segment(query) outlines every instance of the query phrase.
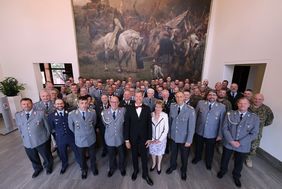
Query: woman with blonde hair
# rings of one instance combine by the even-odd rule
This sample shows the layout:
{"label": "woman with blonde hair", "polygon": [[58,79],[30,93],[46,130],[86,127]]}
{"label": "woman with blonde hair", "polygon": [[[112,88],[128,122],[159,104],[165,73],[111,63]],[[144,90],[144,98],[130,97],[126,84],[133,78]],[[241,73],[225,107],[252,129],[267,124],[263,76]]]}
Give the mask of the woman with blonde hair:
{"label": "woman with blonde hair", "polygon": [[168,130],[169,130],[168,115],[164,112],[163,111],[163,105],[164,107],[163,101],[157,99],[154,112],[152,112],[152,142],[149,147],[149,153],[151,154],[152,158],[152,166],[149,171],[153,171],[155,168],[157,163],[157,171],[159,175],[161,172],[161,165],[162,157],[165,152],[166,147]]}

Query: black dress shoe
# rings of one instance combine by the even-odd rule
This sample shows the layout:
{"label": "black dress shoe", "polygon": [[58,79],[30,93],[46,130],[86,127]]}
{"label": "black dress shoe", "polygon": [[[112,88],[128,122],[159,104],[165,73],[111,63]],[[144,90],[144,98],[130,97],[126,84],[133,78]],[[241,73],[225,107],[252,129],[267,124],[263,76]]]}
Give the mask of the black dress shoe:
{"label": "black dress shoe", "polygon": [[211,170],[211,166],[210,165],[206,165],[206,169],[209,170]]}
{"label": "black dress shoe", "polygon": [[52,173],[52,169],[47,169],[46,172],[47,176],[48,175]]}
{"label": "black dress shoe", "polygon": [[144,176],[146,177],[142,177],[147,183],[148,185],[152,186],[153,185],[153,181],[152,180],[149,176]]}
{"label": "black dress shoe", "polygon": [[235,178],[233,177],[234,182],[236,186],[240,188],[241,187],[241,183],[239,179],[237,178]]}
{"label": "black dress shoe", "polygon": [[166,174],[170,174],[176,169],[174,169],[170,167],[170,169],[169,167],[166,171]]}
{"label": "black dress shoe", "polygon": [[98,173],[99,173],[97,168],[96,168],[92,170],[92,172],[94,176],[98,175]]}
{"label": "black dress shoe", "polygon": [[217,176],[219,179],[223,178],[224,174],[222,171],[219,171],[217,175]]}
{"label": "black dress shoe", "polygon": [[68,167],[65,167],[61,169],[60,174],[64,174],[67,168]]}
{"label": "black dress shoe", "polygon": [[111,170],[109,171],[107,176],[109,177],[113,177],[112,176],[114,173],[115,172]]}
{"label": "black dress shoe", "polygon": [[86,179],[87,177],[87,171],[82,171],[81,179],[82,177],[82,179]]}
{"label": "black dress shoe", "polygon": [[192,160],[192,164],[197,164],[200,160],[195,158]]}
{"label": "black dress shoe", "polygon": [[133,181],[135,181],[137,177],[138,173],[138,171],[134,171],[131,178],[132,178]]}
{"label": "black dress shoe", "polygon": [[181,178],[182,180],[186,180],[187,176],[185,172],[182,172],[181,174]]}
{"label": "black dress shoe", "polygon": [[161,170],[157,170],[157,172],[160,176],[161,173]]}
{"label": "black dress shoe", "polygon": [[155,167],[156,166],[150,168],[150,172],[154,171]]}
{"label": "black dress shoe", "polygon": [[40,169],[35,171],[34,172],[32,175],[32,178],[36,178],[40,173],[43,169]]}
{"label": "black dress shoe", "polygon": [[121,173],[122,176],[125,176],[126,175],[126,171],[124,170],[122,170]]}

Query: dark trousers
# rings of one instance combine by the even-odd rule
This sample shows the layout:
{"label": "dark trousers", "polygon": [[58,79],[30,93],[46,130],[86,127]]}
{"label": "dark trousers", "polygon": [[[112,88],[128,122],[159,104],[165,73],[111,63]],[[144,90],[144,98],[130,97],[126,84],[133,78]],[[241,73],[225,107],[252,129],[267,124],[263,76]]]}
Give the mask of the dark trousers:
{"label": "dark trousers", "polygon": [[243,166],[243,164],[247,156],[247,153],[243,153],[232,150],[226,149],[228,148],[223,147],[223,152],[222,156],[221,161],[220,171],[224,174],[227,172],[228,168],[229,161],[233,153],[234,153],[234,168],[232,173],[233,177],[239,179],[241,177],[241,173]]}
{"label": "dark trousers", "polygon": [[216,138],[212,138],[212,139],[205,138],[195,133],[194,137],[195,145],[195,158],[197,161],[201,160],[202,156],[203,148],[205,144],[205,160],[206,166],[209,166],[209,168],[212,164],[214,154],[214,150],[216,142]]}
{"label": "dark trousers", "polygon": [[75,144],[74,140],[72,141],[68,141],[66,138],[66,141],[62,141],[58,140],[58,138],[56,139],[57,143],[58,151],[60,158],[62,162],[62,168],[66,168],[68,165],[68,151],[67,153],[68,146],[71,148],[74,153],[75,157],[76,160],[78,164],[80,164],[80,160],[79,160],[80,158],[79,151],[76,145]]}
{"label": "dark trousers", "polygon": [[102,148],[102,153],[107,153],[107,148],[108,150],[105,140],[105,136],[104,138],[105,134],[105,126],[103,125],[101,125],[99,129],[100,129],[101,140],[102,146],[103,150]]}
{"label": "dark trousers", "polygon": [[172,169],[176,169],[177,165],[178,148],[180,151],[181,157],[181,161],[182,165],[181,168],[181,172],[186,173],[187,171],[188,159],[190,148],[191,147],[185,147],[185,143],[175,143],[175,141],[171,140],[171,153],[170,166]]}
{"label": "dark trousers", "polygon": [[[48,139],[48,141],[34,148],[25,148],[26,153],[28,157],[32,163],[33,169],[36,171],[40,170],[44,167],[45,168],[49,170],[52,170],[53,164],[53,159],[49,146],[50,141]],[[43,159],[43,167],[42,166],[41,161],[39,155],[40,154]]]}
{"label": "dark trousers", "polygon": [[86,152],[87,150],[90,158],[91,169],[92,171],[96,169],[97,168],[96,165],[96,158],[95,147],[95,143],[90,146],[88,147],[78,147],[77,145],[77,148],[79,152],[79,158],[80,166],[82,171],[87,171],[88,169],[86,156]]}
{"label": "dark trousers", "polygon": [[138,171],[139,170],[138,163],[138,149],[140,149],[141,160],[142,164],[142,176],[144,177],[148,176],[147,159],[147,149],[145,145],[145,142],[147,141],[143,141],[140,139],[136,140],[131,142],[132,153],[132,157],[134,172]]}
{"label": "dark trousers", "polygon": [[125,169],[125,147],[123,143],[122,145],[121,145],[117,147],[108,146],[108,150],[109,164],[109,169],[112,171],[114,171],[117,167],[116,153],[118,153],[119,163],[119,169],[122,171],[126,170]]}

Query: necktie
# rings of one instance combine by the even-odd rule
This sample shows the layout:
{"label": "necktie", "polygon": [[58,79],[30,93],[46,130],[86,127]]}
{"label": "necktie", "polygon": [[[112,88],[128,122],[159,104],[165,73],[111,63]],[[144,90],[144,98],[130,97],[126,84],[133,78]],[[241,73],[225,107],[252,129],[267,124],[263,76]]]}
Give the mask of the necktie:
{"label": "necktie", "polygon": [[85,112],[82,112],[82,116],[85,121]]}
{"label": "necktie", "polygon": [[243,116],[243,114],[240,114],[240,122],[242,120]]}
{"label": "necktie", "polygon": [[152,102],[152,100],[150,98],[149,101],[150,105]]}
{"label": "necktie", "polygon": [[63,113],[61,112],[59,112],[60,116],[63,117]]}
{"label": "necktie", "polygon": [[211,110],[212,106],[212,104],[209,104],[209,110]]}
{"label": "necktie", "polygon": [[136,110],[137,109],[142,107],[142,105],[139,106],[135,105]]}
{"label": "necktie", "polygon": [[113,118],[116,119],[116,115],[114,110],[113,114]]}
{"label": "necktie", "polygon": [[27,121],[29,119],[30,115],[28,112],[26,115]]}
{"label": "necktie", "polygon": [[48,110],[48,106],[49,108],[48,104],[49,103],[45,103],[46,110]]}
{"label": "necktie", "polygon": [[180,105],[178,108],[178,115],[180,112]]}

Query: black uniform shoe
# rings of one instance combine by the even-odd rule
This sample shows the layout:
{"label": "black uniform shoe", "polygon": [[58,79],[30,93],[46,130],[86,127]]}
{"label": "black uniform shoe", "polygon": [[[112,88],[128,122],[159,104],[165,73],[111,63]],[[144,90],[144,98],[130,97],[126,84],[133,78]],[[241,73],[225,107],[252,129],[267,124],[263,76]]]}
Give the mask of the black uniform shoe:
{"label": "black uniform shoe", "polygon": [[195,158],[192,160],[192,164],[197,164],[200,160]]}
{"label": "black uniform shoe", "polygon": [[148,176],[144,177],[142,177],[147,183],[148,185],[152,186],[153,184],[153,183],[152,179]]}
{"label": "black uniform shoe", "polygon": [[134,171],[131,178],[132,178],[133,181],[135,181],[137,177],[138,173],[138,171]]}
{"label": "black uniform shoe", "polygon": [[233,177],[234,182],[236,186],[240,188],[241,187],[241,183],[239,179],[237,178],[235,178]]}
{"label": "black uniform shoe", "polygon": [[122,176],[125,176],[126,175],[126,171],[124,170],[122,170],[121,173]]}
{"label": "black uniform shoe", "polygon": [[170,167],[166,170],[166,174],[170,174],[176,169],[174,169]]}
{"label": "black uniform shoe", "polygon": [[219,179],[223,178],[224,174],[222,171],[219,171],[217,175],[217,176]]}
{"label": "black uniform shoe", "polygon": [[34,172],[32,175],[32,178],[36,178],[40,173],[43,169],[40,169],[35,171]]}
{"label": "black uniform shoe", "polygon": [[111,170],[109,171],[107,176],[109,177],[113,177],[112,176],[114,173],[115,172]]}
{"label": "black uniform shoe", "polygon": [[185,172],[182,172],[181,174],[181,178],[182,180],[186,180],[187,176]]}
{"label": "black uniform shoe", "polygon": [[60,174],[64,174],[67,168],[68,167],[65,167],[61,169]]}
{"label": "black uniform shoe", "polygon": [[92,170],[92,172],[94,176],[98,175],[98,169],[96,168]]}
{"label": "black uniform shoe", "polygon": [[82,171],[81,179],[82,177],[82,179],[86,179],[87,177],[87,171]]}

